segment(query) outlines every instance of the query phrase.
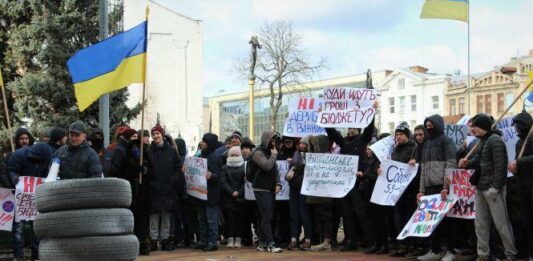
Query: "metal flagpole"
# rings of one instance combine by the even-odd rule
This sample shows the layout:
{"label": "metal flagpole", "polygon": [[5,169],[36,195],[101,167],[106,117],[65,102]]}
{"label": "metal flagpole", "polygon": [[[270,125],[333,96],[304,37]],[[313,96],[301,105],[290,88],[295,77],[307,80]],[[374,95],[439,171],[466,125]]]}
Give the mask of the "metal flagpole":
{"label": "metal flagpole", "polygon": [[[109,128],[110,124],[109,119],[109,94],[105,94],[100,97],[99,102],[99,125],[103,132],[104,140],[104,148],[108,146],[110,142],[110,132]],[[107,0],[99,0],[99,32],[100,42],[108,37],[108,23]]]}
{"label": "metal flagpole", "polygon": [[[145,57],[143,63],[143,75],[144,73],[143,79],[143,83],[141,107],[141,137],[139,137],[140,141],[140,166],[142,166],[144,161],[144,121],[145,104],[146,82],[146,75],[147,65],[146,67],[148,55],[147,47],[148,41],[148,34],[147,36],[148,25],[149,7],[147,4],[146,9],[146,13],[145,44]],[[139,174],[139,184],[142,184],[142,174],[143,176],[142,170]]]}
{"label": "metal flagpole", "polygon": [[468,1],[467,4],[467,43],[468,47],[467,53],[468,57],[467,82],[467,90],[468,110],[468,115],[471,115],[471,82],[470,59],[470,1]]}

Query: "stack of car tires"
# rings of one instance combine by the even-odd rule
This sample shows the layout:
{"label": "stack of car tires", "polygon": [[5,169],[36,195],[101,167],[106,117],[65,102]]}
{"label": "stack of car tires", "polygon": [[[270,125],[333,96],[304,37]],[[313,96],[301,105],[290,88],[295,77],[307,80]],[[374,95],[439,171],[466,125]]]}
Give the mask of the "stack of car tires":
{"label": "stack of car tires", "polygon": [[40,260],[46,261],[51,260],[135,260],[139,252],[139,241],[133,234],[134,220],[132,212],[128,208],[131,204],[132,197],[130,184],[125,180],[113,178],[105,178],[103,179],[85,179],[63,180],[54,182],[44,183],[38,186],[35,197],[36,208],[40,213],[34,221],[34,232],[40,241],[39,250]]}

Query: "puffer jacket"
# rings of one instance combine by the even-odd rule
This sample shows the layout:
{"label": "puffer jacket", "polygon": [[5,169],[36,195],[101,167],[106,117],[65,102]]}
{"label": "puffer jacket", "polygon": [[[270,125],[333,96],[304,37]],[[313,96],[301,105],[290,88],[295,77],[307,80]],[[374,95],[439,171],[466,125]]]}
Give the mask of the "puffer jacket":
{"label": "puffer jacket", "polygon": [[507,179],[507,174],[508,158],[505,144],[501,136],[491,132],[487,132],[487,134],[480,139],[478,147],[473,158],[468,161],[466,168],[469,169],[474,169],[479,175],[479,179],[477,182],[477,188],[480,190],[485,190],[491,187],[498,189],[502,189],[502,187],[506,185]]}
{"label": "puffer jacket", "polygon": [[[405,143],[396,145],[391,155],[391,159],[398,162],[407,163],[412,159],[416,159],[416,152],[417,146],[415,142],[410,140]],[[404,195],[412,195],[416,194],[417,190],[417,185],[419,185],[412,181],[405,190]]]}
{"label": "puffer jacket", "polygon": [[96,178],[102,177],[102,168],[99,157],[86,141],[77,146],[69,144],[63,146],[54,153],[54,157],[60,158],[60,163],[59,178],[64,179]]}
{"label": "puffer jacket", "polygon": [[448,185],[444,183],[445,171],[447,169],[453,169],[457,167],[456,153],[456,149],[454,144],[451,139],[444,135],[444,121],[441,115],[432,115],[424,120],[424,126],[429,120],[434,126],[434,133],[428,134],[429,138],[424,144],[423,153],[421,163],[421,175],[419,191],[425,193],[427,187],[442,185],[445,189]]}

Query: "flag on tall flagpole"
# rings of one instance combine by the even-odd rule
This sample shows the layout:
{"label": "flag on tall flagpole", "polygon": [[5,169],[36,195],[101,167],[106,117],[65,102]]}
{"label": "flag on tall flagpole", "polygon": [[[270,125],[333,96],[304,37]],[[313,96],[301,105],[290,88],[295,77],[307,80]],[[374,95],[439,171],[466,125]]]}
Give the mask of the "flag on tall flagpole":
{"label": "flag on tall flagpole", "polygon": [[140,83],[144,82],[145,74],[145,66],[147,39],[147,20],[140,24],[126,31],[106,39],[96,44],[80,50],[68,60],[67,66],[73,82],[79,110],[82,111],[88,107],[102,95],[126,87],[132,83]]}
{"label": "flag on tall flagpole", "polygon": [[426,0],[422,9],[421,18],[449,19],[462,21],[467,22],[469,21],[468,12],[468,0]]}

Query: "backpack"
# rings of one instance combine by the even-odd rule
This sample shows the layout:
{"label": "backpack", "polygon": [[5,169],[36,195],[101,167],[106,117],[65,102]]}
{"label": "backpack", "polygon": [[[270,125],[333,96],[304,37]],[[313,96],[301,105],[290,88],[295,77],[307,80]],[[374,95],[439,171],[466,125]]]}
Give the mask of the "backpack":
{"label": "backpack", "polygon": [[245,177],[247,181],[253,184],[255,180],[257,174],[258,168],[257,164],[254,162],[253,161],[253,157],[256,151],[255,149],[250,155],[249,158],[249,160],[245,162]]}

